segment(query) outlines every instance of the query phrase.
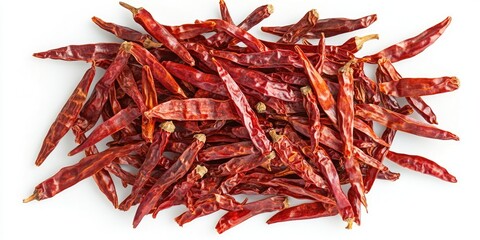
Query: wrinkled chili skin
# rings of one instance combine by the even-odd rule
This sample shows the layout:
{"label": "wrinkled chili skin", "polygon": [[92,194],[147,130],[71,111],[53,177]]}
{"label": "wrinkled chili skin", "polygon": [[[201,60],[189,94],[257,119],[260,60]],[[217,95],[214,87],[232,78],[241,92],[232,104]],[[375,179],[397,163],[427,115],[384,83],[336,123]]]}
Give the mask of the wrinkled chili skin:
{"label": "wrinkled chili skin", "polygon": [[459,80],[455,77],[442,77],[438,78],[403,78],[396,81],[392,81],[379,84],[379,90],[385,94],[386,94],[398,97],[416,97],[436,94],[448,92],[458,89],[459,85]]}
{"label": "wrinkled chili skin", "polygon": [[386,157],[390,160],[400,165],[409,169],[433,176],[449,182],[456,183],[457,179],[447,171],[447,170],[431,160],[423,157],[419,156],[404,154],[397,153],[392,151],[387,151]]}
{"label": "wrinkled chili skin", "polygon": [[363,118],[373,120],[387,127],[394,129],[425,137],[434,138],[444,140],[459,140],[458,136],[450,132],[443,130],[437,128],[418,121],[414,119],[389,110],[372,104],[357,104],[355,107],[355,114]]}
{"label": "wrinkled chili skin", "polygon": [[113,60],[117,54],[119,49],[120,45],[119,43],[94,43],[96,44],[73,45],[68,46],[50,50],[44,52],[34,53],[33,56],[39,58],[47,58],[68,61],[81,61],[92,62],[104,60]]}
{"label": "wrinkled chili skin", "polygon": [[314,9],[309,11],[296,23],[287,30],[278,41],[278,42],[283,43],[295,43],[301,38],[315,26],[319,16],[316,10]]}
{"label": "wrinkled chili skin", "polygon": [[86,100],[88,91],[95,75],[96,70],[95,65],[91,65],[93,66],[87,70],[79,83],[65,104],[55,120],[52,124],[44,140],[39,153],[35,162],[36,166],[40,166],[54,149],[58,143],[61,139],[68,131],[74,124],[82,108],[84,101]]}
{"label": "wrinkled chili skin", "polygon": [[133,15],[135,21],[139,24],[154,38],[160,42],[166,47],[179,56],[186,63],[192,66],[195,65],[195,61],[188,51],[168,30],[162,25],[158,23],[148,11],[143,8],[135,8],[125,3],[121,2],[120,1],[120,5],[131,11]]}
{"label": "wrinkled chili skin", "polygon": [[165,190],[172,184],[185,175],[193,163],[198,153],[205,143],[205,135],[199,134],[194,139],[192,143],[182,154],[173,165],[164,172],[157,181],[148,191],[145,195],[137,209],[134,219],[133,224],[134,227],[138,226],[143,217],[150,212]]}
{"label": "wrinkled chili skin", "polygon": [[400,42],[384,49],[377,53],[363,58],[370,63],[375,63],[381,58],[387,58],[392,62],[396,62],[405,59],[413,57],[422,52],[429,46],[435,42],[443,33],[449,25],[451,21],[451,17],[447,17],[446,19],[424,31],[418,35]]}

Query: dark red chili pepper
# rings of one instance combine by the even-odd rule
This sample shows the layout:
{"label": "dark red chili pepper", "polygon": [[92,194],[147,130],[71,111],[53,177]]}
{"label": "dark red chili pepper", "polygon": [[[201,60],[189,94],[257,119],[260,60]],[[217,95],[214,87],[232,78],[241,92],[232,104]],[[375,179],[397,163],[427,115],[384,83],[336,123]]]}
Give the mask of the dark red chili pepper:
{"label": "dark red chili pepper", "polygon": [[446,19],[424,31],[418,35],[408,39],[386,48],[378,53],[365,57],[363,59],[373,64],[381,58],[388,58],[391,62],[395,62],[415,56],[425,50],[429,46],[435,42],[443,33],[451,22],[451,17],[447,17]]}
{"label": "dark red chili pepper", "polygon": [[375,121],[385,126],[393,129],[402,131],[421,136],[445,140],[459,140],[459,137],[454,134],[447,131],[442,130],[435,127],[418,121],[414,119],[378,106],[371,104],[357,104],[355,107],[355,114],[361,117],[366,119]]}
{"label": "dark red chili pepper", "polygon": [[167,188],[179,179],[184,176],[191,166],[196,157],[198,153],[205,143],[206,137],[204,134],[196,134],[192,143],[182,154],[173,165],[164,172],[157,181],[148,191],[143,198],[137,210],[134,218],[133,225],[135,227],[139,224],[142,218],[151,211],[166,188]]}
{"label": "dark red chili pepper", "polygon": [[166,89],[175,94],[177,94],[186,98],[186,95],[167,70],[157,60],[150,52],[141,46],[135,43],[131,42],[127,42],[123,44],[126,51],[132,54],[138,62],[142,65],[148,65],[152,72],[154,79],[160,82]]}
{"label": "dark red chili pepper", "polygon": [[106,70],[104,74],[101,79],[97,82],[91,95],[83,107],[80,113],[80,117],[84,119],[87,125],[81,128],[85,132],[92,128],[96,123],[101,114],[101,110],[103,106],[107,100],[108,96],[108,92],[110,88],[113,84],[116,79],[120,74],[127,63],[130,56],[130,54],[124,50],[124,44],[122,44],[114,60]]}
{"label": "dark red chili pepper", "polygon": [[95,69],[95,65],[92,65],[92,67],[88,69],[75,89],[65,104],[52,125],[51,126],[44,140],[40,151],[35,162],[36,166],[40,166],[48,156],[54,149],[58,143],[61,139],[68,131],[74,124],[77,117],[81,110],[96,71]]}
{"label": "dark red chili pepper", "polygon": [[135,21],[141,25],[150,35],[160,42],[166,47],[176,54],[184,61],[191,66],[195,65],[195,61],[184,46],[180,42],[162,25],[158,23],[148,11],[143,8],[136,8],[127,4],[123,2],[120,2],[120,5],[125,8],[132,12]]}
{"label": "dark red chili pepper", "polygon": [[157,165],[164,152],[164,150],[169,140],[170,135],[174,132],[175,128],[174,124],[170,121],[160,123],[160,131],[157,132],[154,137],[154,140],[150,146],[144,161],[141,166],[137,173],[137,177],[133,186],[130,196],[126,199],[120,204],[120,209],[127,211],[131,206],[133,202],[137,197],[142,189],[145,185],[149,178],[153,170]]}
{"label": "dark red chili pepper", "polygon": [[315,26],[319,16],[316,10],[312,9],[312,10],[308,11],[298,22],[294,24],[283,34],[281,38],[278,42],[283,43],[295,43],[301,38]]}
{"label": "dark red chili pepper", "polygon": [[[268,18],[273,12],[273,6],[269,4],[267,5],[263,5],[253,10],[238,26],[241,29],[247,31],[258,24],[266,18]],[[221,48],[228,44],[231,46],[236,44],[240,41],[234,38],[226,33],[222,32],[218,32],[220,33],[215,34],[206,40],[210,43],[208,44]],[[229,22],[232,23],[234,22]]]}
{"label": "dark red chili pepper", "polygon": [[217,223],[216,228],[217,232],[221,234],[222,233],[235,226],[256,215],[263,213],[272,211],[281,210],[288,207],[288,201],[286,197],[278,196],[274,196],[245,204],[243,207],[244,210],[238,211],[231,211],[222,216]]}
{"label": "dark red chili pepper", "polygon": [[114,23],[106,22],[99,18],[94,16],[92,20],[96,25],[105,30],[112,33],[119,38],[125,41],[132,41],[142,45],[146,48],[152,48],[161,47],[162,44],[152,41],[150,36],[146,34],[141,33],[133,29],[123,26]]}
{"label": "dark red chili pepper", "polygon": [[70,187],[84,179],[94,174],[112,162],[116,158],[123,155],[126,155],[137,149],[145,143],[140,143],[133,144],[117,147],[113,147],[97,154],[85,157],[76,164],[63,168],[58,172],[35,187],[34,193],[29,197],[23,200],[27,202],[34,200],[43,200],[54,196],[64,190]]}
{"label": "dark red chili pepper", "polygon": [[198,36],[201,36],[201,34],[213,31],[215,28],[215,22],[206,21],[204,22],[195,23],[189,24],[185,24],[177,26],[169,26],[163,25],[167,31],[168,31],[176,38],[180,40],[185,40],[194,38]]}
{"label": "dark red chili pepper", "polygon": [[280,211],[267,220],[267,223],[270,224],[281,222],[296,220],[310,219],[331,216],[337,215],[338,213],[337,208],[330,206],[325,206],[325,204],[320,202],[313,202],[309,203],[306,203],[284,209]]}
{"label": "dark red chili pepper", "polygon": [[[367,27],[377,20],[377,15],[373,14],[358,19],[336,18],[319,19],[313,28],[308,33],[303,36],[306,38],[319,38],[322,33],[327,37],[329,37],[344,33],[349,32]],[[266,32],[281,36],[293,25],[288,25],[281,27],[262,27],[261,30]]]}
{"label": "dark red chili pepper", "polygon": [[244,141],[242,142],[237,142],[229,144],[214,146],[207,148],[203,149],[198,155],[198,161],[203,162],[217,160],[222,159],[226,159],[255,153],[255,147],[251,141]]}
{"label": "dark red chili pepper", "polygon": [[39,58],[47,58],[60,60],[71,61],[81,61],[92,62],[102,60],[113,60],[117,54],[119,49],[120,45],[119,43],[98,43],[94,44],[72,45],[50,50],[44,52],[34,53],[33,56]]}
{"label": "dark red chili pepper", "polygon": [[82,151],[86,148],[95,144],[104,138],[120,130],[130,123],[135,119],[139,117],[141,114],[138,108],[133,108],[129,107],[122,110],[114,116],[104,122],[92,131],[85,141],[71,151],[70,151],[68,155],[71,156],[76,154]]}
{"label": "dark red chili pepper", "polygon": [[117,81],[120,87],[135,103],[141,112],[147,111],[146,110],[146,106],[144,102],[145,101],[143,97],[138,88],[137,84],[135,80],[132,72],[128,66],[126,66],[120,74],[117,79]]}
{"label": "dark red chili pepper", "polygon": [[397,152],[388,151],[386,157],[392,161],[406,168],[426,174],[428,174],[449,182],[456,183],[457,179],[452,175],[444,168],[439,165],[433,161],[423,157],[419,156],[405,154],[395,153]]}
{"label": "dark red chili pepper", "polygon": [[261,52],[245,53],[237,53],[229,51],[211,50],[210,54],[215,57],[223,58],[235,63],[253,68],[270,68],[285,67],[289,67],[293,66],[297,68],[302,68],[303,66],[297,54],[294,51],[279,49]]}
{"label": "dark red chili pepper", "polygon": [[255,113],[248,104],[244,95],[238,86],[227,71],[223,68],[221,64],[214,59],[213,58],[213,63],[217,66],[217,70],[221,79],[224,83],[231,99],[233,101],[235,109],[240,118],[241,121],[248,131],[250,136],[250,138],[257,149],[263,156],[267,156],[272,151],[272,147],[270,142],[261,128],[257,117]]}
{"label": "dark red chili pepper", "polygon": [[243,42],[246,46],[252,49],[253,51],[258,52],[263,51],[267,51],[268,49],[262,42],[252,35],[243,29],[225,21],[218,19],[210,19],[206,21],[210,21],[215,22],[217,30],[222,31],[233,37],[238,39]]}

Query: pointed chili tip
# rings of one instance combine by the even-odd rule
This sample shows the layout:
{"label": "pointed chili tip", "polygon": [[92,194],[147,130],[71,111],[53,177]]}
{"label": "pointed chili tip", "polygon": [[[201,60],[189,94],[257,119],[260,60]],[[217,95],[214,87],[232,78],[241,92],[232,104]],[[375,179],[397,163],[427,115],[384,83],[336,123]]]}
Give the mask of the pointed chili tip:
{"label": "pointed chili tip", "polygon": [[127,9],[132,12],[133,15],[136,16],[134,15],[138,14],[138,12],[140,9],[141,8],[136,8],[124,2],[120,1],[119,4],[123,7]]}
{"label": "pointed chili tip", "polygon": [[23,203],[27,203],[32,201],[35,200],[39,200],[38,197],[38,192],[35,190],[32,195],[31,195],[28,197],[24,199],[23,198]]}
{"label": "pointed chili tip", "polygon": [[206,141],[206,135],[204,134],[196,134],[192,137],[195,138],[199,141],[205,143]]}
{"label": "pointed chili tip", "polygon": [[162,123],[161,122],[160,127],[161,129],[170,133],[173,133],[175,130],[175,126],[172,121],[167,121]]}

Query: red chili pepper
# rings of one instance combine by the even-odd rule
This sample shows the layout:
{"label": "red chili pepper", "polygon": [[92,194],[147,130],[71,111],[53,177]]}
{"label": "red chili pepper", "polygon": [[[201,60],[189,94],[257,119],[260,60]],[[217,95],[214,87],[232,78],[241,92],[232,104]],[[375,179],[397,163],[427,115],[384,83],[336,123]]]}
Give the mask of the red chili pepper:
{"label": "red chili pepper", "polygon": [[148,191],[143,198],[136,212],[135,217],[133,222],[133,226],[136,227],[144,216],[150,212],[161,196],[164,191],[171,185],[179,179],[184,176],[191,166],[196,157],[198,153],[205,143],[206,139],[206,136],[202,134],[198,134],[194,136],[192,144],[188,147],[171,167],[159,177],[157,181]]}
{"label": "red chili pepper", "polygon": [[134,150],[139,148],[144,143],[138,143],[134,144],[118,147],[113,147],[97,154],[85,157],[76,164],[63,168],[54,175],[36,186],[33,194],[22,201],[27,202],[34,200],[43,200],[54,196],[64,190],[70,187],[84,179],[94,174],[112,162],[117,157],[131,153]]}
{"label": "red chili pepper", "polygon": [[75,89],[65,104],[52,125],[51,126],[44,140],[40,151],[35,162],[36,166],[40,166],[48,156],[54,149],[58,143],[61,139],[68,131],[74,124],[77,117],[81,110],[96,71],[95,69],[95,65],[92,65],[92,67],[88,69]]}
{"label": "red chili pepper", "polygon": [[392,151],[388,151],[386,157],[392,161],[406,168],[426,174],[431,175],[446,181],[456,183],[457,179],[447,171],[447,170],[431,160],[420,156],[396,153]]}
{"label": "red chili pepper", "polygon": [[[141,81],[142,91],[144,98],[145,111],[150,110],[158,104],[158,99],[157,94],[155,90],[155,86],[152,73],[149,66],[142,66],[142,76]],[[144,140],[148,142],[152,142],[154,133],[155,124],[155,120],[150,118],[146,118],[143,114],[142,117],[142,136]]]}
{"label": "red chili pepper", "polygon": [[435,42],[443,33],[451,22],[451,17],[447,17],[446,19],[424,31],[418,35],[408,39],[386,48],[377,53],[363,58],[368,62],[373,63],[377,62],[381,58],[388,58],[391,62],[395,62],[415,56],[425,50],[429,46]]}
{"label": "red chili pepper", "polygon": [[141,46],[135,43],[131,42],[127,42],[123,44],[126,51],[132,54],[135,58],[141,65],[145,65],[149,66],[152,72],[153,77],[163,85],[166,89],[175,94],[177,94],[186,98],[186,95],[167,70],[157,60],[150,52]]}
{"label": "red chili pepper", "polygon": [[281,210],[288,207],[288,201],[286,197],[276,196],[245,204],[243,207],[244,210],[238,211],[231,211],[222,216],[217,223],[216,228],[217,232],[221,234],[222,233],[235,226],[256,215],[263,213],[272,211]]}
{"label": "red chili pepper", "polygon": [[361,117],[366,119],[373,120],[383,125],[393,129],[402,131],[421,136],[445,140],[459,140],[459,137],[452,133],[437,128],[418,121],[414,119],[378,106],[371,104],[357,104],[355,107],[355,114]]}
{"label": "red chili pepper", "polygon": [[379,84],[379,90],[385,94],[386,94],[398,97],[414,97],[437,94],[442,93],[453,91],[459,88],[459,80],[455,77],[440,77],[438,78],[403,78],[396,81],[392,81]]}
{"label": "red chili pepper", "polygon": [[316,10],[312,9],[312,10],[308,11],[298,22],[294,24],[283,34],[281,38],[278,42],[283,43],[295,43],[301,38],[315,26],[319,16]]}
{"label": "red chili pepper", "polygon": [[71,61],[80,61],[92,62],[102,60],[113,60],[117,54],[120,44],[116,43],[98,43],[94,44],[72,45],[60,48],[49,50],[44,52],[34,53],[33,56],[39,58],[47,58],[60,60]]}
{"label": "red chili pepper", "polygon": [[191,66],[195,65],[195,61],[184,46],[162,25],[157,22],[153,17],[146,9],[142,8],[136,8],[127,4],[123,2],[120,2],[120,5],[125,8],[132,12],[135,22],[139,23],[147,32],[166,47],[176,54],[184,61]]}
{"label": "red chili pepper", "polygon": [[144,161],[138,171],[136,180],[132,187],[132,191],[129,197],[123,201],[120,205],[120,209],[127,211],[131,206],[133,202],[137,197],[142,189],[145,185],[149,178],[153,170],[157,165],[164,152],[164,150],[169,140],[170,135],[175,131],[175,127],[171,121],[167,121],[160,124],[160,131],[157,132],[154,137],[154,140],[150,146]]}
{"label": "red chili pepper", "polygon": [[306,203],[284,209],[277,213],[267,220],[267,223],[270,224],[281,222],[296,220],[310,219],[331,216],[337,215],[338,211],[334,207],[328,206],[326,207],[324,203],[318,202],[314,202],[310,203]]}

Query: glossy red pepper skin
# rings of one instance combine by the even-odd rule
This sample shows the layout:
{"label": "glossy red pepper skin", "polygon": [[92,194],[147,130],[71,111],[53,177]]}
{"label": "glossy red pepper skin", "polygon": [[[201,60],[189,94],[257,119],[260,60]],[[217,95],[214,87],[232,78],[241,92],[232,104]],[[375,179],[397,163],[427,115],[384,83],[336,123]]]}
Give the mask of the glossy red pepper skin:
{"label": "glossy red pepper skin", "polygon": [[72,45],[68,46],[50,50],[44,52],[34,53],[33,56],[39,58],[47,58],[59,60],[70,61],[82,61],[91,62],[105,60],[113,60],[117,54],[119,49],[120,45],[119,43],[94,43],[96,44]]}

